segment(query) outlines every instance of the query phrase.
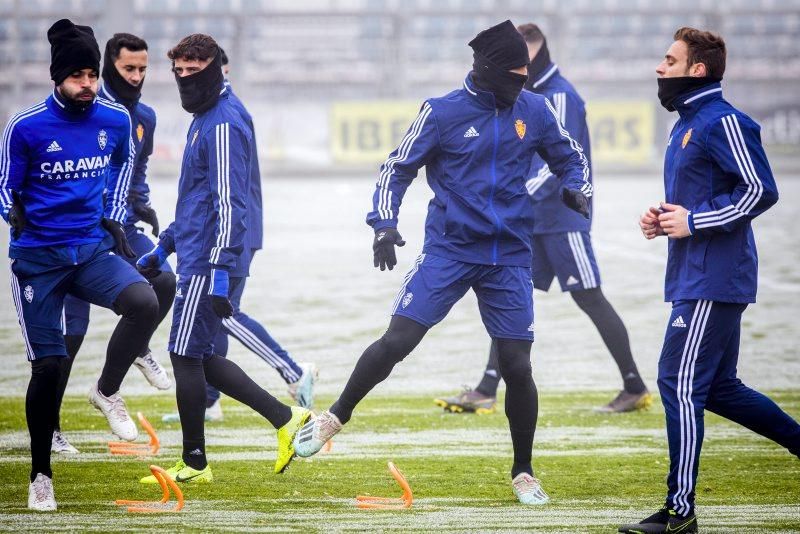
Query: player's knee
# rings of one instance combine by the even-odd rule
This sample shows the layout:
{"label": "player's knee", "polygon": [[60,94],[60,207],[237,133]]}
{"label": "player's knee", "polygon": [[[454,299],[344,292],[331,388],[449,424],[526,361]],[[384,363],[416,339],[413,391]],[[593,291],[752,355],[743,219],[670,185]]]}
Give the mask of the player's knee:
{"label": "player's knee", "polygon": [[152,287],[147,282],[139,282],[130,285],[123,290],[115,302],[115,310],[124,317],[134,319],[142,323],[151,323],[156,321],[159,310],[159,304],[155,293]]}
{"label": "player's knee", "polygon": [[573,291],[569,293],[575,302],[582,310],[587,311],[603,303],[605,299],[600,288],[597,287],[584,290]]}
{"label": "player's knee", "polygon": [[502,378],[506,381],[507,385],[532,380],[532,369],[530,357],[531,342],[520,340],[505,340],[497,339],[498,353],[498,365]]}
{"label": "player's knee", "polygon": [[382,353],[390,357],[397,362],[401,361],[413,350],[414,344],[410,343],[406,337],[397,332],[390,329],[383,335],[379,341]]}
{"label": "player's knee", "polygon": [[164,271],[157,276],[151,279],[150,282],[155,293],[159,301],[171,301],[174,297],[176,290],[176,276],[171,272]]}

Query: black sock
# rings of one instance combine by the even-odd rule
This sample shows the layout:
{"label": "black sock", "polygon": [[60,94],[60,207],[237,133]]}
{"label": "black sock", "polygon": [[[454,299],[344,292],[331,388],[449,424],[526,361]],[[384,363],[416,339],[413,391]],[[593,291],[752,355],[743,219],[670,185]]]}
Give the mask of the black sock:
{"label": "black sock", "polygon": [[67,357],[63,358],[59,358],[60,362],[60,376],[57,388],[57,406],[55,426],[55,430],[61,431],[60,418],[60,412],[64,395],[71,372],[71,368],[84,339],[84,335],[65,335],[64,337],[67,353]]}
{"label": "black sock", "polygon": [[498,388],[501,378],[499,368],[497,350],[497,344],[493,338],[490,346],[489,359],[481,380],[475,390],[484,395],[491,397],[496,397]]}
{"label": "black sock", "polygon": [[177,403],[183,437],[183,448],[182,459],[189,466],[198,470],[204,469],[207,465],[204,434],[205,410],[205,378],[203,360],[194,358],[185,357],[172,353],[170,355],[175,378]]}
{"label": "black sock", "polygon": [[387,378],[396,364],[401,361],[414,349],[424,336],[428,328],[410,319],[396,315],[392,317],[388,330],[382,337],[367,348],[359,359],[339,399],[331,406],[330,410],[343,424],[348,422],[356,405],[378,384]]}
{"label": "black sock", "polygon": [[506,384],[505,412],[509,422],[510,431],[514,453],[514,462],[512,470],[512,478],[522,472],[533,474],[531,462],[533,441],[538,417],[538,393],[533,378],[530,358],[532,342],[523,340],[497,339],[499,369]]}
{"label": "black sock", "polygon": [[[288,423],[291,418],[291,411],[290,407],[280,402],[257,384],[237,365],[233,362],[217,355],[210,358],[203,360],[206,381],[223,393],[253,409],[264,417],[277,429]],[[203,384],[204,405],[205,407],[205,384]]]}
{"label": "black sock", "polygon": [[135,358],[143,354],[146,350],[151,336],[155,328],[155,322],[159,312],[157,299],[150,285],[144,282],[137,282],[126,287],[117,298],[114,304],[114,310],[122,315],[113,333],[109,342],[104,366],[98,382],[98,390],[107,397],[117,393],[126,374]]}
{"label": "black sock", "polygon": [[623,380],[623,386],[626,392],[637,394],[644,392],[647,388],[640,376],[631,352],[628,334],[624,324],[599,287],[586,290],[570,292],[572,297],[581,309],[587,314],[594,324],[615,361]]}
{"label": "black sock", "polygon": [[52,479],[52,472],[50,462],[51,447],[57,412],[57,390],[61,365],[59,356],[36,358],[31,364],[32,371],[26,397],[26,416],[31,442],[31,453],[32,461],[30,477],[30,482],[34,481],[39,472]]}

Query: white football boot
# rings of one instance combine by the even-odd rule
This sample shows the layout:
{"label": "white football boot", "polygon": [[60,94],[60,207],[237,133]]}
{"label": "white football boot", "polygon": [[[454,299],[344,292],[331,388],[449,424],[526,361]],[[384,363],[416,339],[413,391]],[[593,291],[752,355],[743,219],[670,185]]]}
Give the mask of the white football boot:
{"label": "white football boot", "polygon": [[206,408],[204,417],[206,422],[219,422],[224,420],[224,415],[221,406],[221,396],[210,406]]}
{"label": "white football boot", "polygon": [[78,454],[79,450],[70,443],[62,432],[56,430],[53,434],[51,446],[51,452],[66,454]]}
{"label": "white football boot", "polygon": [[527,505],[541,505],[545,504],[549,501],[549,497],[542,488],[539,480],[527,473],[524,472],[517,475],[512,481],[513,492],[521,503]]}
{"label": "white football boot", "polygon": [[309,457],[320,451],[325,444],[336,434],[342,429],[342,424],[336,415],[326,410],[315,418],[307,422],[296,434],[294,440],[294,449],[297,456],[304,457]]}
{"label": "white football boot", "polygon": [[108,421],[112,431],[116,435],[121,439],[127,441],[134,441],[138,436],[138,430],[134,422],[129,415],[124,401],[118,392],[106,398],[98,389],[97,382],[91,388],[89,394],[89,403],[102,412]]}
{"label": "white football boot", "polygon": [[288,385],[288,391],[292,399],[296,402],[298,406],[309,409],[313,408],[314,398],[314,389],[316,381],[318,378],[318,369],[314,363],[298,363],[303,371],[301,377],[295,382]]}
{"label": "white football boot", "polygon": [[148,382],[154,387],[160,390],[168,390],[172,385],[172,381],[168,373],[153,356],[152,352],[148,350],[148,352],[142,356],[135,359],[133,363],[142,373]]}
{"label": "white football boot", "polygon": [[39,511],[55,511],[57,507],[51,478],[46,476],[39,472],[34,481],[29,484],[28,509]]}

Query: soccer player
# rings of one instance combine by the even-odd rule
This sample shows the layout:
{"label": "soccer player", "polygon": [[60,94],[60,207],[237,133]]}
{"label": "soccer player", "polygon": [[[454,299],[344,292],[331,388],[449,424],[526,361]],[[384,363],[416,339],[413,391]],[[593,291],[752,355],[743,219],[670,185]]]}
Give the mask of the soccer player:
{"label": "soccer player", "polygon": [[[539,155],[532,160],[526,188],[534,204],[532,231],[533,262],[532,267],[534,288],[547,292],[555,276],[558,280],[562,291],[568,292],[577,305],[593,322],[615,362],[622,378],[623,388],[612,401],[597,410],[603,412],[627,412],[649,407],[653,400],[640,375],[632,355],[627,331],[621,319],[600,289],[600,276],[591,241],[590,233],[592,207],[588,220],[561,203],[558,193],[560,187],[546,163]],[[526,41],[531,60],[528,68],[529,78],[525,88],[546,97],[554,106],[562,124],[574,139],[579,142],[590,164],[590,142],[584,102],[570,82],[565,79],[551,60],[545,36],[537,25],[529,23],[517,27]],[[489,361],[481,381],[475,389],[468,389],[454,397],[435,399],[436,404],[456,413],[465,412],[489,413],[494,411],[496,394],[500,379],[497,356],[497,347],[494,341],[490,349]]]}
{"label": "soccer player", "polygon": [[[131,118],[131,138],[135,151],[133,169],[128,196],[127,214],[124,227],[126,237],[135,255],[133,258],[125,258],[131,265],[135,265],[135,261],[154,247],[153,243],[136,224],[141,221],[151,225],[154,237],[159,235],[159,224],[155,210],[151,207],[146,173],[148,161],[153,149],[153,137],[157,119],[154,110],[140,101],[141,92],[145,77],[148,61],[147,43],[139,37],[125,33],[117,33],[107,42],[103,61],[102,76],[103,82],[98,91],[100,97],[125,106]],[[82,344],[88,328],[90,309],[89,303],[67,294],[64,308],[67,357],[62,359],[62,370],[58,393],[59,411],[73,362]],[[158,299],[159,309],[156,326],[161,323],[171,307],[176,285],[175,277],[166,263],[160,275],[149,280]],[[134,360],[134,365],[140,370],[151,385],[163,391],[171,386],[170,377],[153,355],[147,346],[143,353]],[[77,449],[71,445],[61,430],[60,419],[57,420],[52,442],[52,452],[77,453]]]}
{"label": "soccer player", "polygon": [[[250,161],[249,192],[247,201],[248,219],[247,237],[245,245],[249,250],[248,263],[240,265],[240,271],[229,275],[244,278],[230,297],[234,310],[232,317],[222,319],[222,326],[214,341],[215,354],[226,358],[228,350],[228,335],[231,335],[276,370],[287,384],[290,396],[301,407],[311,408],[313,404],[313,396],[317,373],[316,365],[310,363],[298,364],[290,356],[272,337],[260,323],[240,310],[240,306],[245,284],[245,279],[249,274],[249,267],[256,252],[263,248],[263,216],[261,182],[255,133],[252,117],[243,104],[233,91],[227,77],[230,70],[228,57],[224,50],[220,49],[225,86],[229,94],[229,100],[250,129],[252,137]],[[207,388],[205,420],[210,421],[221,421],[223,417],[219,390],[209,384]],[[179,414],[173,413],[162,416],[163,422],[175,422],[179,420]]]}
{"label": "soccer player", "polygon": [[724,99],[720,83],[725,70],[726,48],[723,38],[714,33],[685,27],[678,30],[662,62],[657,66],[659,101],[669,111],[678,111],[679,117],[672,130],[666,149],[664,175],[666,201],[642,214],[639,225],[647,240],[666,235],[668,240],[665,298],[673,305],[658,366],[658,384],[665,411],[670,460],[667,500],[659,511],[638,523],[620,526],[619,532],[696,532],[695,487],[703,438],[704,410],[709,410],[775,441],[800,458],[800,426],[767,397],[743,384],[737,376],[741,317],[748,304],[755,302],[757,282],[757,256],[751,221],[778,201],[778,191],[760,139],[759,125]]}
{"label": "soccer player", "polygon": [[15,115],[5,128],[0,156],[0,202],[3,218],[10,224],[11,289],[32,371],[26,398],[26,414],[31,440],[32,467],[30,477],[28,508],[41,511],[56,510],[49,454],[59,405],[57,395],[62,359],[67,355],[61,325],[64,296],[68,293],[109,309],[122,316],[109,341],[105,364],[98,382],[91,387],[88,400],[106,416],[113,432],[123,440],[133,440],[139,435],[119,393],[120,384],[136,356],[142,354],[153,331],[159,305],[151,286],[121,256],[133,255],[122,228],[126,218],[126,199],[134,160],[129,112],[122,106],[96,97],[100,54],[92,29],[62,18],[50,27],[47,34],[51,47],[50,75],[56,86],[48,99]]}
{"label": "soccer player", "polygon": [[532,471],[531,455],[538,410],[537,392],[532,375],[530,355],[533,336],[530,230],[532,209],[524,186],[531,159],[537,151],[561,180],[561,197],[565,203],[588,218],[589,167],[580,147],[560,125],[555,110],[544,97],[523,90],[529,59],[526,42],[509,20],[481,32],[469,44],[474,52],[473,70],[460,88],[443,97],[425,100],[417,117],[401,143],[382,166],[367,223],[374,228],[374,266],[391,269],[396,263],[395,247],[405,244],[397,229],[399,208],[406,188],[424,165],[434,195],[429,205],[424,244],[395,301],[388,331],[362,354],[339,400],[299,432],[294,444],[298,456],[314,455],[350,418],[357,403],[415,348],[429,329],[442,320],[471,287],[476,294],[485,327],[498,346],[499,369],[507,384],[506,408],[514,452],[512,490],[523,504],[543,504],[549,500]]}
{"label": "soccer player", "polygon": [[[206,382],[261,414],[277,429],[278,449],[275,472],[282,473],[294,456],[292,440],[296,432],[312,416],[308,409],[284,405],[260,387],[235,364],[214,352],[214,340],[224,319],[232,317],[234,309],[230,299],[245,279],[228,273],[240,273],[248,263],[247,235],[249,182],[253,139],[251,130],[231,101],[228,88],[224,86],[220,50],[213,38],[203,34],[193,34],[184,38],[169,52],[183,108],[194,116],[188,132],[180,176],[175,220],[160,237],[158,245],[138,261],[137,266],[147,277],[155,274],[171,252],[177,252],[178,287],[175,298],[169,348],[176,385],[176,395],[183,436],[183,457],[166,472],[178,482],[212,482],[213,474],[206,458],[204,419],[206,403]],[[156,478],[150,476],[142,479],[142,483],[156,483]]]}

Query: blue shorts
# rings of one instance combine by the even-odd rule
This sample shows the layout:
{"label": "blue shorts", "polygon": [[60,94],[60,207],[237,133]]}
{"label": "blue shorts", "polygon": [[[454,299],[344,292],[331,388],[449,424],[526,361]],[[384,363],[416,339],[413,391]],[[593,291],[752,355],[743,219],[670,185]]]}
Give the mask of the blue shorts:
{"label": "blue shorts", "polygon": [[532,264],[533,284],[535,288],[544,291],[548,291],[554,277],[558,277],[561,288],[563,292],[582,290],[600,287],[601,282],[599,271],[592,248],[590,233],[586,231],[580,232],[570,232],[534,235],[532,240],[533,260]]}
{"label": "blue shorts", "polygon": [[403,284],[393,305],[392,314],[407,317],[430,328],[442,320],[456,302],[462,298],[471,287],[478,299],[480,313],[488,333],[492,338],[533,340],[533,310],[531,272],[530,268],[469,264],[423,253],[418,257]]}
{"label": "blue shorts", "polygon": [[[68,294],[64,301],[64,309],[62,327],[64,335],[73,335],[86,336],[90,319],[90,303]],[[153,249],[155,245],[141,228],[128,224],[125,229],[128,242],[135,254],[134,258],[121,257],[135,268],[135,263],[139,258]],[[166,261],[161,268],[162,271],[173,272],[170,266]]]}
{"label": "blue shorts", "polygon": [[47,356],[67,356],[63,338],[62,316],[65,296],[69,293],[85,301],[114,310],[114,302],[122,291],[131,284],[147,282],[131,265],[115,254],[102,242],[73,248],[79,261],[76,265],[57,265],[32,261],[30,257],[26,259],[15,259],[11,261],[11,282],[12,294],[25,341],[27,357],[31,360]]}
{"label": "blue shorts", "polygon": [[[211,297],[208,293],[210,280],[208,275],[191,275],[183,276],[179,275],[173,309],[173,319],[168,347],[169,351],[185,357],[206,359],[214,355],[214,340],[222,324],[222,320],[214,313],[211,302]],[[245,278],[236,277],[230,279],[229,294],[237,294],[238,286],[244,283]]]}

